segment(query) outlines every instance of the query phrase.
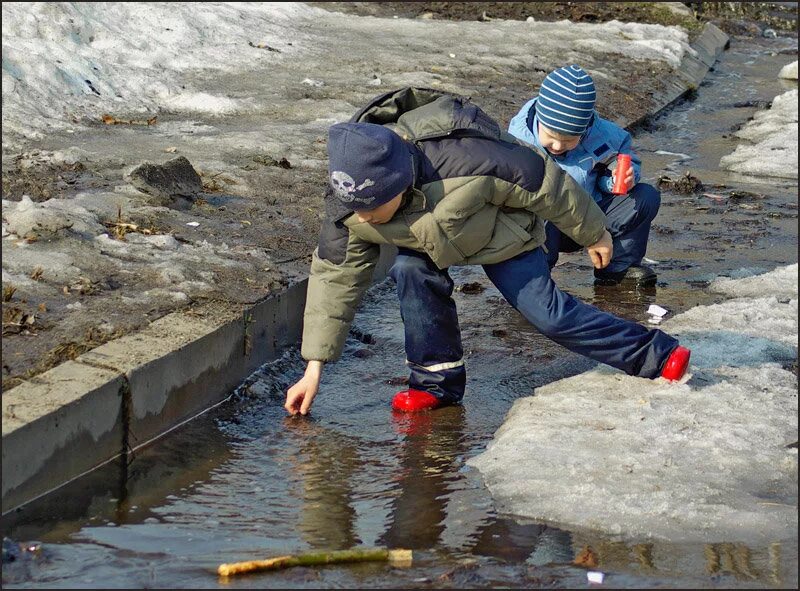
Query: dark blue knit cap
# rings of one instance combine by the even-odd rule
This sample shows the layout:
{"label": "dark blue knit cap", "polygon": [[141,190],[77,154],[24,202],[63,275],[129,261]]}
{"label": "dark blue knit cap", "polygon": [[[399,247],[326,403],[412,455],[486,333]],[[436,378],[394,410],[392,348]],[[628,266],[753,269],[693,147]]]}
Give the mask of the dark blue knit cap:
{"label": "dark blue knit cap", "polygon": [[335,194],[344,205],[353,210],[371,210],[389,201],[409,187],[413,181],[412,161],[408,145],[395,133],[384,126],[368,123],[348,123],[331,125],[327,147],[329,158],[329,181]]}

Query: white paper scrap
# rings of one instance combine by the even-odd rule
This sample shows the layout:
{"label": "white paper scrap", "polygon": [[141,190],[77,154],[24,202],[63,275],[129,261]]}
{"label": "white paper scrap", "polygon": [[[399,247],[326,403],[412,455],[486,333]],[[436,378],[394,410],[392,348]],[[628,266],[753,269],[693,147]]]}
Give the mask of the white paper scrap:
{"label": "white paper scrap", "polygon": [[587,578],[590,583],[602,584],[604,580],[604,573],[595,571],[588,571],[587,574]]}
{"label": "white paper scrap", "polygon": [[654,304],[651,304],[646,312],[649,314],[660,318],[664,316],[669,312],[664,308]]}
{"label": "white paper scrap", "polygon": [[198,222],[188,222],[186,225],[188,226],[197,227],[201,224]]}

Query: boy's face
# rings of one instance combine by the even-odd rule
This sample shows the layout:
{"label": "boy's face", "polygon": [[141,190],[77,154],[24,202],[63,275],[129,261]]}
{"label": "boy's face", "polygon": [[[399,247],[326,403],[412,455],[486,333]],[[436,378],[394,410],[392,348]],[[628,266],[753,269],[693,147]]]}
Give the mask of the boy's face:
{"label": "boy's face", "polygon": [[401,205],[405,190],[394,197],[389,201],[371,210],[361,210],[357,209],[353,211],[357,216],[358,221],[362,223],[381,224],[388,222],[394,215]]}
{"label": "boy's face", "polygon": [[553,131],[544,126],[539,121],[538,126],[539,138],[542,145],[549,153],[555,156],[561,155],[577,147],[580,141],[580,136],[567,135]]}

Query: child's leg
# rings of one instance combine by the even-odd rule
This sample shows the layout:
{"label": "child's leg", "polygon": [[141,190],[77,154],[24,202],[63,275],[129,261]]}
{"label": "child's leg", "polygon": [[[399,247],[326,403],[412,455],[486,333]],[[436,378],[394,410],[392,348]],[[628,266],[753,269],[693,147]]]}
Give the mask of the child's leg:
{"label": "child's leg", "polygon": [[619,369],[631,375],[649,378],[658,377],[669,355],[678,346],[678,341],[660,330],[648,330],[639,324],[625,320],[591,306],[558,289],[552,279],[542,250],[538,248],[501,263],[483,266],[487,274],[508,301],[530,321],[541,333],[570,350]]}
{"label": "child's leg", "polygon": [[632,266],[639,266],[646,252],[651,224],[660,207],[660,192],[650,184],[638,183],[627,196],[611,196],[603,198],[598,204],[606,214],[607,226],[613,240],[613,255],[611,263],[604,269],[598,271],[595,276],[610,275],[623,272]]}
{"label": "child's leg", "polygon": [[553,223],[548,221],[545,224],[546,239],[545,246],[547,250],[546,257],[549,268],[552,269],[556,264],[558,260],[560,252],[574,252],[582,249],[582,247],[560,231]]}
{"label": "child's leg", "polygon": [[389,273],[396,283],[405,333],[405,349],[410,372],[409,388],[427,391],[447,404],[460,402],[464,393],[466,379],[458,318],[455,303],[451,297],[454,285],[447,271],[439,270],[425,254],[401,248]]}

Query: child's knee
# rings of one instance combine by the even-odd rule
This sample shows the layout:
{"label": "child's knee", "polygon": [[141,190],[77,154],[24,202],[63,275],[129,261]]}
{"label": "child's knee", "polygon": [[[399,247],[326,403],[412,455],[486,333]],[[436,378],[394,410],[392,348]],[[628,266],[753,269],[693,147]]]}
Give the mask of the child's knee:
{"label": "child's knee", "polygon": [[660,208],[661,200],[661,195],[660,191],[651,185],[644,183],[638,183],[634,190],[634,196],[637,206],[639,217],[644,220],[651,221],[655,218]]}
{"label": "child's knee", "polygon": [[400,253],[397,256],[389,272],[390,277],[397,282],[410,279],[428,271],[428,263],[425,257]]}

